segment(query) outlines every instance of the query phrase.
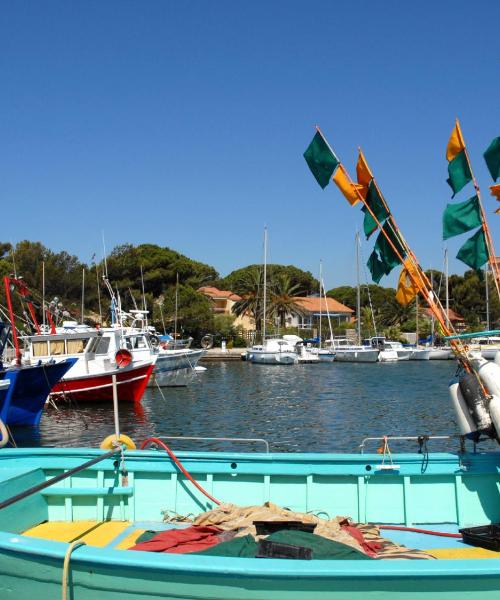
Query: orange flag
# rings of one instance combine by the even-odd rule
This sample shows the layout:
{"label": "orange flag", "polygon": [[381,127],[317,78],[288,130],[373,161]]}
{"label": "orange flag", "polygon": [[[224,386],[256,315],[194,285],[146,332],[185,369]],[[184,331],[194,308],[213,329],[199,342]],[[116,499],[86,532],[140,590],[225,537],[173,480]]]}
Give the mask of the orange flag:
{"label": "orange flag", "polygon": [[371,171],[367,164],[366,160],[360,148],[359,150],[358,161],[356,166],[357,182],[360,187],[360,192],[365,199],[370,181],[374,178]]}
{"label": "orange flag", "polygon": [[345,170],[342,164],[340,164],[335,173],[332,179],[338,187],[344,196],[353,207],[356,204],[360,201],[359,192],[359,186],[351,180],[349,176]]}
{"label": "orange flag", "polygon": [[418,277],[418,272],[412,263],[407,258],[403,263],[403,267],[399,278],[398,289],[396,295],[396,299],[401,305],[406,306],[413,300],[418,293],[418,287],[413,282],[412,278],[410,277],[410,273],[414,275],[414,277]]}
{"label": "orange flag", "polygon": [[496,185],[490,186],[491,195],[495,197],[496,199],[500,201],[500,184],[498,184]]}
{"label": "orange flag", "polygon": [[459,122],[457,118],[455,126],[449,140],[446,150],[446,157],[448,161],[452,161],[459,153],[465,149],[465,145],[460,127]]}

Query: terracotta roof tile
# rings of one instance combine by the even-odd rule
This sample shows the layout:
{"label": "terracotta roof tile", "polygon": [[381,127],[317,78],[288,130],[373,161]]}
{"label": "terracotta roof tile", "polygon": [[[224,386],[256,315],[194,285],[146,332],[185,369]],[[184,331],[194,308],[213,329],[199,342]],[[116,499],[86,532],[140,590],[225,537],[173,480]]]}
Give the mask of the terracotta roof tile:
{"label": "terracotta roof tile", "polygon": [[[452,309],[450,307],[449,312],[449,319],[451,322],[462,321],[464,320],[462,316],[461,316]],[[425,313],[428,317],[432,317],[432,312],[430,308],[425,309]],[[443,311],[446,313],[446,310]]]}
{"label": "terracotta roof tile", "polygon": [[198,287],[198,291],[209,297],[213,299],[228,299],[236,302],[242,299],[240,296],[230,291],[226,290],[219,290],[218,288],[211,286]]}
{"label": "terracotta roof tile", "polygon": [[344,313],[351,314],[355,312],[352,309],[346,306],[334,299],[329,297],[325,298],[315,297],[295,297],[295,303],[307,312],[313,313],[326,312],[335,313]]}

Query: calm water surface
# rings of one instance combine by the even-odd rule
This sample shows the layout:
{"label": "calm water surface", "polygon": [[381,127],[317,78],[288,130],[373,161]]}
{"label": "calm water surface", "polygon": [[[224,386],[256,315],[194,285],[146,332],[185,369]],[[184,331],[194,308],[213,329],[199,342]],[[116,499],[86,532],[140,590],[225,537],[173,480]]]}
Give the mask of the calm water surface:
{"label": "calm water surface", "polygon": [[[448,434],[458,432],[448,395],[448,382],[457,368],[453,361],[407,361],[398,363],[374,364],[329,363],[313,365],[271,366],[234,362],[206,363],[207,371],[198,375],[188,388],[163,388],[163,398],[158,389],[148,390],[140,405],[122,404],[120,410],[121,430],[138,442],[152,435],[266,438],[274,451],[299,452],[357,452],[360,441],[367,436],[393,435]],[[67,446],[97,446],[104,437],[114,432],[112,405],[95,402],[75,408],[46,409],[39,428],[15,428],[13,432],[18,445]],[[189,445],[175,441],[172,448],[211,449],[229,449],[220,442],[199,442]],[[431,442],[430,450],[456,449],[459,442]],[[416,446],[407,446],[403,449],[414,450]],[[484,443],[483,448],[494,446]]]}

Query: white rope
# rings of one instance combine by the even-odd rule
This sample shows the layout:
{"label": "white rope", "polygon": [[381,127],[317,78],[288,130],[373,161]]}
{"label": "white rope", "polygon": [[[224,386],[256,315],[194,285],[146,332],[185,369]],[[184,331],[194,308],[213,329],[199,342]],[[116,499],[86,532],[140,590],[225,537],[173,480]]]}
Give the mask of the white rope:
{"label": "white rope", "polygon": [[68,586],[68,580],[69,568],[71,556],[73,551],[79,547],[85,545],[85,542],[81,540],[75,540],[69,544],[65,554],[63,566],[62,581],[62,600],[67,600],[68,596],[67,594]]}

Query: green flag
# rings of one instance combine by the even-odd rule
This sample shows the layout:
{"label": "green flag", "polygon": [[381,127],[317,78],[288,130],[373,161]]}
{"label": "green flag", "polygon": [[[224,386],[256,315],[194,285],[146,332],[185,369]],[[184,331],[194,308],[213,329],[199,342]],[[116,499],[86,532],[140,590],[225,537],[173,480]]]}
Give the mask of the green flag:
{"label": "green flag", "polygon": [[447,205],[443,215],[443,240],[447,239],[474,229],[482,224],[478,197],[476,195],[471,198],[463,202]]}
{"label": "green flag", "polygon": [[[377,189],[377,187],[372,179],[369,184],[366,198],[366,202],[380,223],[381,223],[390,215]],[[377,224],[365,205],[361,208],[364,213],[364,221],[363,225],[366,238],[367,240],[377,228]]]}
{"label": "green flag", "polygon": [[448,167],[449,178],[446,180],[454,192],[452,197],[454,197],[468,182],[472,180],[472,177],[464,149],[461,151],[449,162]]}
{"label": "green flag", "polygon": [[484,157],[488,168],[493,179],[495,182],[500,176],[500,137],[498,137],[493,140],[488,148],[484,153]]}
{"label": "green flag", "polygon": [[320,186],[324,189],[328,184],[334,172],[340,161],[331,150],[320,133],[316,132],[315,136],[304,153],[304,157],[310,169]]}
{"label": "green flag", "polygon": [[488,259],[488,254],[484,232],[481,227],[472,237],[467,240],[460,249],[456,257],[473,269],[478,270],[485,264]]}
{"label": "green flag", "polygon": [[371,273],[373,281],[378,284],[383,276],[386,274],[386,269],[384,263],[380,261],[377,252],[374,250],[371,254],[367,262],[367,265]]}
{"label": "green flag", "polygon": [[380,259],[385,266],[386,275],[397,265],[401,264],[401,261],[397,254],[385,236],[383,232],[385,232],[403,258],[405,257],[405,252],[398,234],[394,230],[392,225],[388,220],[382,227],[383,230],[379,234],[376,241],[374,249],[378,251]]}

